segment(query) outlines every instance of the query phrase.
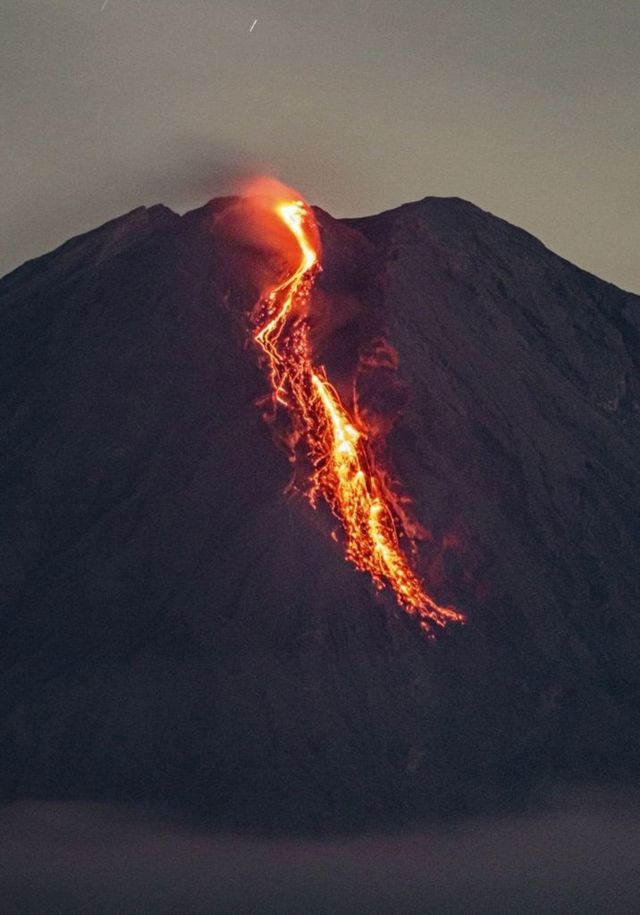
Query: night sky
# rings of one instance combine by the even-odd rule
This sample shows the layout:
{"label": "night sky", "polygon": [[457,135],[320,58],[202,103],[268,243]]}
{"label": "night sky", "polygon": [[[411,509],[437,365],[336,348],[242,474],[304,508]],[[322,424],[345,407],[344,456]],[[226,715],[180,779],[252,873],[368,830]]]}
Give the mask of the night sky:
{"label": "night sky", "polygon": [[633,292],[640,289],[637,240],[640,235],[640,77],[640,4],[635,0],[530,0],[386,0],[225,1],[215,0],[3,0],[0,32],[3,236],[1,273],[137,205],[163,202],[180,211],[233,190],[235,178],[258,171],[274,173],[336,216],[365,215],[429,195],[463,197],[532,232],[559,255]]}

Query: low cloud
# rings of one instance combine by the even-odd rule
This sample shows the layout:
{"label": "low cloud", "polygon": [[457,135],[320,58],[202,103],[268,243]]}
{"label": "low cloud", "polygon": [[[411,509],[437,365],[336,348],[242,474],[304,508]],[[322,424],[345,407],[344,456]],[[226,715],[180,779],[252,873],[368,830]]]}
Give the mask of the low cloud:
{"label": "low cloud", "polygon": [[637,913],[640,896],[640,804],[636,795],[576,795],[527,815],[470,821],[408,833],[325,839],[262,839],[188,831],[112,807],[66,803],[20,803],[0,811],[0,891],[4,911],[13,915],[174,915],[259,915],[366,915],[424,915],[486,915],[530,913],[614,913]]}

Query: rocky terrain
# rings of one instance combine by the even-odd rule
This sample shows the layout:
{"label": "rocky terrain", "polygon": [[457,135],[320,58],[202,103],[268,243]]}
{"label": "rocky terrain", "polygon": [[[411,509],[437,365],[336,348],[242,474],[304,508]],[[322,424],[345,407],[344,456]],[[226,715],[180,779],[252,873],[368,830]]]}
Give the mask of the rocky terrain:
{"label": "rocky terrain", "polygon": [[[415,514],[430,532],[420,551],[420,570],[436,596],[463,609],[469,620],[429,643],[388,594],[375,592],[368,579],[345,563],[330,514],[284,492],[292,469],[255,403],[267,389],[242,325],[273,253],[223,238],[215,227],[233,201],[226,197],[181,217],[162,206],[135,210],[23,266],[0,281],[0,797],[111,800],[159,808],[223,827],[277,830],[354,829],[517,806],[543,786],[560,782],[637,783],[640,775],[640,608],[639,603],[640,299],[573,267],[526,233],[460,199],[428,198],[373,217],[337,221],[317,210],[325,257],[314,301],[316,346],[337,385],[349,377],[362,340],[381,327],[399,353],[402,413],[388,437],[389,458],[415,502]],[[361,396],[383,415],[386,388],[375,381]]]}

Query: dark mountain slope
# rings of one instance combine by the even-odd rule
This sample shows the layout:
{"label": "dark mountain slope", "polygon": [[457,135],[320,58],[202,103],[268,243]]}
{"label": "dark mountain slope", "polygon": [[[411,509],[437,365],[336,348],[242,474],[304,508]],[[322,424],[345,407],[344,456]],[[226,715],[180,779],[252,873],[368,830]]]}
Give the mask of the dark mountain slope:
{"label": "dark mountain slope", "polygon": [[590,654],[602,652],[628,687],[636,682],[638,644],[634,640],[638,587],[638,467],[640,420],[640,300],[596,279],[552,254],[531,236],[460,200],[429,199],[381,216],[352,223],[379,243],[385,263],[386,297],[394,341],[407,356],[402,361],[414,395],[407,424],[423,454],[419,476],[423,480],[429,468],[443,484],[442,509],[430,495],[430,510],[445,523],[455,514],[470,526],[469,547],[491,563],[490,593],[512,607],[520,628],[530,628],[536,642],[557,646],[558,639],[587,639]]}
{"label": "dark mountain slope", "polygon": [[438,595],[465,609],[470,624],[429,645],[388,595],[376,596],[367,579],[345,564],[327,513],[283,495],[291,468],[254,405],[266,384],[245,344],[241,316],[252,304],[268,252],[233,247],[211,229],[230,202],[222,199],[181,218],[162,207],[137,210],[30,263],[0,281],[2,647],[0,784],[3,796],[90,797],[169,805],[186,814],[233,826],[352,828],[518,800],[539,780],[638,779],[638,378],[639,300],[571,266],[526,234],[462,201],[429,198],[374,218],[337,222],[319,211],[326,260],[315,303],[333,319],[318,323],[318,347],[340,380],[368,326],[387,324],[410,396],[390,441],[390,454],[432,536],[421,555],[421,569]]}

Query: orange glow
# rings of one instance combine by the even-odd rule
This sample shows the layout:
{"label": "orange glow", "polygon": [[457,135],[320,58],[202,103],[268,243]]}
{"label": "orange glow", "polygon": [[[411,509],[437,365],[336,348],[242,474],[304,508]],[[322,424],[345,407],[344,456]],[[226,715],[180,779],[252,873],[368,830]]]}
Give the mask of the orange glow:
{"label": "orange glow", "polygon": [[391,587],[400,606],[407,612],[418,617],[423,630],[431,636],[435,626],[464,621],[463,615],[455,609],[438,605],[427,593],[404,553],[402,543],[415,546],[410,532],[418,527],[397,504],[387,485],[384,469],[378,466],[368,441],[366,428],[344,406],[322,367],[314,364],[309,339],[309,328],[305,310],[315,277],[320,268],[317,226],[311,210],[303,200],[288,195],[288,189],[280,188],[277,197],[270,187],[270,208],[292,234],[299,250],[299,260],[296,267],[256,305],[251,315],[252,336],[266,358],[274,406],[279,404],[287,410],[292,426],[289,442],[292,452],[301,444],[312,467],[307,494],[313,507],[322,498],[342,524],[346,558],[360,570],[368,572],[377,588]]}

